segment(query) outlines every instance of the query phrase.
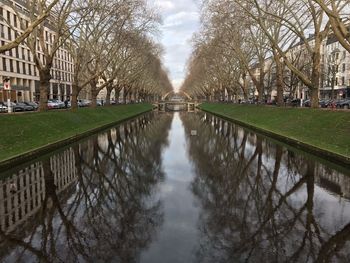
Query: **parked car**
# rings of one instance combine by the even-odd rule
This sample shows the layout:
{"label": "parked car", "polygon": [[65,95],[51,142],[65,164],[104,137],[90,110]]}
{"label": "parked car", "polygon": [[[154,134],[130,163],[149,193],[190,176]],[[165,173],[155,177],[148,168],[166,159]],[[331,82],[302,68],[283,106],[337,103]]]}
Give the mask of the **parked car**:
{"label": "parked car", "polygon": [[250,99],[246,100],[242,100],[241,103],[242,104],[254,104],[254,101]]}
{"label": "parked car", "polygon": [[97,99],[96,102],[97,106],[103,106],[105,102],[103,102],[105,101],[101,99]]}
{"label": "parked car", "polygon": [[308,98],[307,100],[303,101],[303,106],[306,107],[311,107],[311,102]]}
{"label": "parked car", "polygon": [[79,99],[78,102],[78,106],[81,107],[87,107],[91,105],[91,101],[89,100],[83,99]]}
{"label": "parked car", "polygon": [[57,100],[53,100],[58,104],[58,108],[61,109],[65,108],[65,105],[63,101],[59,100],[55,99]]}
{"label": "parked car", "polygon": [[296,107],[300,106],[301,102],[301,101],[298,97],[297,99],[293,99],[290,101],[290,105],[294,107]]}
{"label": "parked car", "polygon": [[48,100],[48,101],[47,105],[48,109],[59,109],[59,105],[56,100]]}
{"label": "parked car", "polygon": [[12,102],[11,101],[9,106],[6,101],[5,103],[4,101],[4,105],[8,107],[10,106],[12,110],[12,112],[14,112],[25,111],[25,107],[23,105]]}
{"label": "parked car", "polygon": [[350,99],[345,99],[343,100],[342,100],[337,103],[337,107],[346,109],[350,109]]}
{"label": "parked car", "polygon": [[266,104],[269,105],[277,105],[277,101],[273,99],[274,100],[267,100]]}
{"label": "parked car", "polygon": [[0,102],[0,112],[3,113],[8,112],[8,109],[6,105],[2,102]]}
{"label": "parked car", "polygon": [[326,108],[330,106],[330,103],[333,101],[329,99],[321,99],[319,102],[319,106],[322,108]]}
{"label": "parked car", "polygon": [[20,102],[16,103],[17,108],[18,107],[22,107],[23,109],[23,111],[34,111],[34,107],[26,104],[22,102]]}
{"label": "parked car", "polygon": [[22,102],[25,104],[29,106],[32,106],[35,111],[38,110],[39,105],[37,103],[33,102]]}

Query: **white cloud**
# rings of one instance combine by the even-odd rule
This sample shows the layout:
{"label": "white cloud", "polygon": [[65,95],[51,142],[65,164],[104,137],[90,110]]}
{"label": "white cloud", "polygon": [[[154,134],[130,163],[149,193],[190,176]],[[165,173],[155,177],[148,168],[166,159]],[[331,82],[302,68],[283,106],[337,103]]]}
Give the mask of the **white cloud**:
{"label": "white cloud", "polygon": [[173,1],[156,0],[155,3],[154,1],[155,6],[160,8],[162,12],[169,12],[175,8],[175,3],[174,5]]}
{"label": "white cloud", "polygon": [[198,18],[198,12],[190,12],[182,11],[171,15],[164,19],[164,24],[163,28],[168,28],[184,25],[187,27],[188,27],[190,23],[196,22]]}
{"label": "white cloud", "polygon": [[165,66],[169,72],[169,77],[174,86],[175,90],[179,88],[183,82],[185,77],[185,65],[191,53],[192,48],[190,42],[191,39],[194,32],[198,31],[199,23],[199,16],[198,7],[195,0],[154,0],[153,2],[160,10],[163,20],[162,33],[162,37],[161,41],[165,50],[163,61]]}

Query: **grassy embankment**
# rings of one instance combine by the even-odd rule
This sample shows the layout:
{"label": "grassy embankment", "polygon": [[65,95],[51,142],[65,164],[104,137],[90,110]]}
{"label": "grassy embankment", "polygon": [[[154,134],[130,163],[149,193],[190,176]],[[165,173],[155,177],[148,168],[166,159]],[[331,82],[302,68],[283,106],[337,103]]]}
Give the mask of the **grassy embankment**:
{"label": "grassy embankment", "polygon": [[0,115],[0,162],[26,152],[34,150],[43,146],[57,142],[102,126],[129,118],[152,109],[152,105],[148,104],[134,104],[132,105],[125,105],[106,107],[100,107],[95,109],[89,108],[83,108],[76,111],[53,111],[22,114]]}
{"label": "grassy embankment", "polygon": [[260,129],[287,137],[318,148],[348,157],[350,157],[350,111],[334,111],[315,109],[283,108],[263,106],[249,105],[215,104],[204,103],[199,107],[205,110],[235,120],[254,126]]}

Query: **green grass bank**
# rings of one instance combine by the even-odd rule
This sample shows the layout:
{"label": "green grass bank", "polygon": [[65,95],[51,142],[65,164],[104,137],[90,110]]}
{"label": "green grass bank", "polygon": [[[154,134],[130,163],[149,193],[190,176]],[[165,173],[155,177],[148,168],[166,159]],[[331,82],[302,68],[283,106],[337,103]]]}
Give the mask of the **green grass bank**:
{"label": "green grass bank", "polygon": [[230,119],[235,120],[268,132],[286,137],[317,148],[349,158],[350,156],[350,111],[333,111],[317,109],[293,108],[282,108],[265,106],[249,105],[219,104],[205,103],[200,105],[201,109]]}
{"label": "green grass bank", "polygon": [[109,124],[124,120],[148,111],[152,109],[152,105],[148,104],[134,104],[130,105],[124,105],[105,107],[99,107],[95,109],[89,108],[82,108],[75,111],[66,110],[58,111],[52,111],[33,113],[4,115],[0,115],[0,162],[29,152],[48,145],[52,144]]}

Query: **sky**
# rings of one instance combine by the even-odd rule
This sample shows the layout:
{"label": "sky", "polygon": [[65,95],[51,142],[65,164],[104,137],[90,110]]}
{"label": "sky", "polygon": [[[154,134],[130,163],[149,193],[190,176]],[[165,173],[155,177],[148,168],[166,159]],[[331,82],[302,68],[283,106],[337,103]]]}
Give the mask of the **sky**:
{"label": "sky", "polygon": [[169,72],[169,77],[175,89],[178,90],[184,80],[186,73],[186,63],[191,53],[192,47],[191,42],[192,34],[199,31],[199,9],[198,0],[153,0],[156,6],[159,10],[162,17],[163,23],[161,27],[161,33],[160,40],[164,49],[163,62],[165,67]]}

